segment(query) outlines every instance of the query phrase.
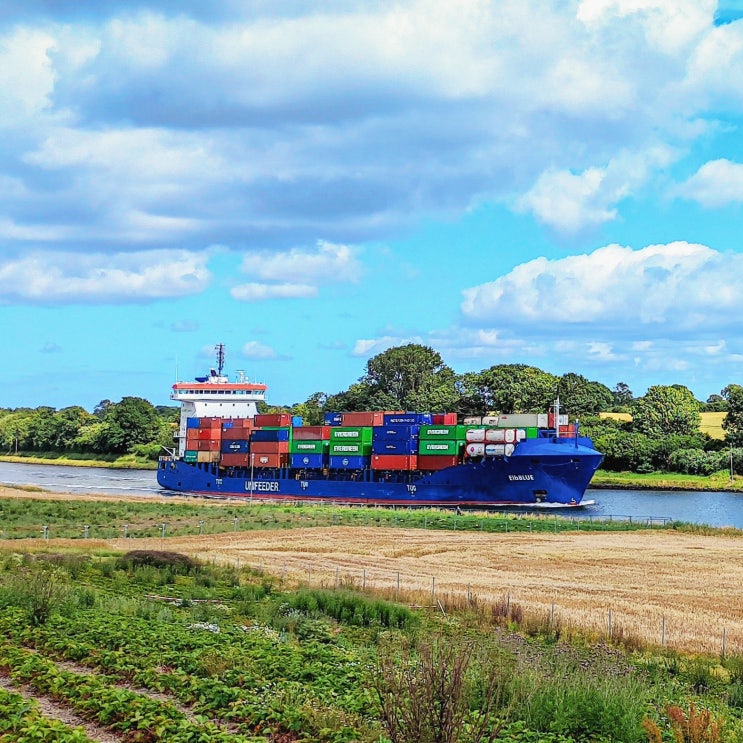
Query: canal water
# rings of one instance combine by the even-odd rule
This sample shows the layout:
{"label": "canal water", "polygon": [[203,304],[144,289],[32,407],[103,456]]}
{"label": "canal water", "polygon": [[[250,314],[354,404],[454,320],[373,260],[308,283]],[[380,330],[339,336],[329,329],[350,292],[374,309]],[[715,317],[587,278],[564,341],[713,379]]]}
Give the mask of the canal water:
{"label": "canal water", "polygon": [[[590,489],[585,495],[585,500],[596,500],[595,504],[579,509],[560,510],[549,512],[580,518],[606,518],[645,521],[680,521],[713,526],[731,526],[743,530],[743,494],[723,492],[696,492],[598,489]],[[35,485],[50,491],[67,492],[155,495],[163,494],[157,483],[155,470],[133,470],[8,463],[0,462],[0,483],[7,485]]]}

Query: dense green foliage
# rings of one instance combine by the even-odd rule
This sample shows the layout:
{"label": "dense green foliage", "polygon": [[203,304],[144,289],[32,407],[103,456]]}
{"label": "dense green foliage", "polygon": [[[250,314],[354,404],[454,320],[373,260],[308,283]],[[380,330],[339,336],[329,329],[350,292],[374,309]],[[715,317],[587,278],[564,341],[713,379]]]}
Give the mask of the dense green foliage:
{"label": "dense green foliage", "polygon": [[178,408],[156,408],[143,398],[125,397],[118,403],[103,401],[96,407],[95,414],[90,414],[77,405],[57,411],[48,407],[32,409],[0,410],[0,447],[5,453],[28,452],[45,452],[89,453],[105,455],[130,452],[156,459],[162,451],[162,446],[172,446],[174,426],[178,415]]}
{"label": "dense green foliage", "polygon": [[[724,733],[720,740],[736,741],[743,732],[742,707],[743,658],[688,657],[647,647],[630,653],[597,637],[572,634],[544,619],[528,618],[513,605],[505,615],[476,604],[459,609],[447,604],[447,616],[424,608],[413,610],[348,589],[285,590],[277,580],[249,570],[193,563],[167,552],[125,557],[77,553],[3,556],[0,561],[0,670],[11,680],[132,741],[272,743],[301,741],[326,743],[449,742],[639,743],[647,739],[644,728],[665,730],[688,709],[690,715],[706,715]],[[0,740],[45,740],[84,743],[86,736],[45,718],[34,704],[11,692],[0,697]],[[13,580],[18,573],[45,575],[55,584],[57,597],[43,621],[33,621],[30,611],[41,583]],[[188,571],[173,572],[173,565],[187,565]]]}
{"label": "dense green foliage", "polygon": [[[583,432],[593,437],[598,449],[605,454],[604,469],[643,473],[655,471],[706,475],[730,467],[732,453],[723,454],[720,449],[733,447],[732,460],[734,472],[743,472],[743,386],[732,384],[703,403],[694,399],[690,390],[680,385],[650,387],[644,396],[635,398],[626,383],[619,381],[613,389],[572,372],[558,376],[524,364],[498,364],[477,372],[457,374],[432,347],[412,343],[390,349],[369,359],[363,376],[345,390],[332,394],[317,391],[304,401],[288,407],[260,405],[262,412],[286,410],[302,417],[307,425],[321,424],[325,412],[368,410],[410,410],[457,413],[461,415],[507,414],[547,411],[558,396],[562,412],[581,423]],[[125,397],[118,403],[102,400],[91,415],[78,405],[57,411],[49,407],[0,411],[0,446],[5,453],[60,453],[110,457],[127,453],[156,460],[165,447],[171,447],[178,408],[155,407],[141,398]],[[700,411],[726,411],[724,443],[699,433]],[[632,422],[599,419],[600,412],[631,412]]]}

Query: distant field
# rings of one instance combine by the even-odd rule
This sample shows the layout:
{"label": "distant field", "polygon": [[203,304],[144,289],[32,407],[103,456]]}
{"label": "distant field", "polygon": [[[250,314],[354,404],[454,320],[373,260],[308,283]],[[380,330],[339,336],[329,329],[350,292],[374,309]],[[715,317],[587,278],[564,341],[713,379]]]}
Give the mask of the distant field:
{"label": "distant field", "polygon": [[[700,431],[707,434],[714,439],[724,439],[724,432],[722,428],[722,423],[726,415],[724,412],[705,412],[701,414]],[[632,421],[632,416],[628,413],[600,413],[599,417],[622,421]]]}

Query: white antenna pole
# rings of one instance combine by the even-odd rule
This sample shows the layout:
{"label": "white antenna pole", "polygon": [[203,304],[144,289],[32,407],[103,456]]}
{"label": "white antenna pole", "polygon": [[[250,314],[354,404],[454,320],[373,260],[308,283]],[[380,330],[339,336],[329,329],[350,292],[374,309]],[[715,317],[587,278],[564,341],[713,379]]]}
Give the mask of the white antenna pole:
{"label": "white antenna pole", "polygon": [[559,394],[555,400],[554,407],[555,425],[556,437],[559,438],[560,436],[560,427],[559,423],[560,413],[560,407]]}

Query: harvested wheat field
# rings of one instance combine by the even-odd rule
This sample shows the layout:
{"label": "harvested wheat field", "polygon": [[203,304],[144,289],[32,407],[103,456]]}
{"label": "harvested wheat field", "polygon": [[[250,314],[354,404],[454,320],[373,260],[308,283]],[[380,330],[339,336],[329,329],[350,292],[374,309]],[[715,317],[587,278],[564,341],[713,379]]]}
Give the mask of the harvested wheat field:
{"label": "harvested wheat field", "polygon": [[743,539],[729,536],[702,536],[663,531],[610,533],[530,534],[479,534],[357,527],[332,527],[258,532],[156,540],[114,540],[108,544],[122,550],[147,547],[181,551],[204,559],[261,568],[294,583],[330,586],[352,583],[396,594],[399,581],[401,599],[417,592],[417,600],[431,604],[433,598],[463,597],[470,592],[481,602],[501,602],[509,595],[511,604],[546,618],[552,616],[564,626],[577,626],[605,636],[611,623],[613,634],[693,651],[719,653],[743,653]]}

